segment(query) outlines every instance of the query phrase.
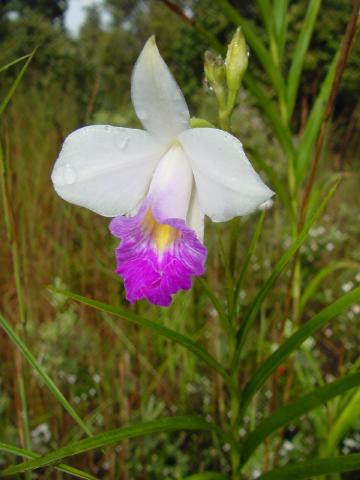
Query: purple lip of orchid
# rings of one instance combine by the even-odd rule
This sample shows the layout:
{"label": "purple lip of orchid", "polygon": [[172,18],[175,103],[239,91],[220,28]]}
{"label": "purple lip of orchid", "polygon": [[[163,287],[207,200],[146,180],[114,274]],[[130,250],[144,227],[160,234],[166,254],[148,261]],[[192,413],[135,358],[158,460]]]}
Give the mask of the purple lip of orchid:
{"label": "purple lip of orchid", "polygon": [[171,295],[180,290],[189,290],[192,285],[192,276],[203,275],[207,253],[206,249],[197,238],[195,233],[187,226],[184,220],[178,219],[169,219],[164,223],[158,223],[151,209],[145,203],[135,217],[126,217],[120,216],[113,219],[110,225],[110,229],[113,235],[122,240],[116,251],[117,272],[124,280],[127,300],[132,303],[141,299],[145,299],[154,304],[164,307],[170,305],[172,299]]}
{"label": "purple lip of orchid", "polygon": [[127,298],[131,303],[143,298],[159,306],[168,306],[177,291],[191,289],[192,277],[203,274],[207,251],[203,244],[204,220],[205,214],[216,222],[226,221],[236,216],[250,213],[273,195],[251,166],[238,139],[226,132],[213,128],[190,128],[190,114],[182,93],[158,51],[155,40],[152,36],[144,47],[135,65],[132,78],[132,101],[136,112],[146,131],[106,125],[96,125],[80,128],[67,137],[55,165],[51,176],[56,192],[67,201],[90,209],[103,216],[114,217],[110,225],[111,233],[122,241],[116,250],[117,272],[124,280]]}

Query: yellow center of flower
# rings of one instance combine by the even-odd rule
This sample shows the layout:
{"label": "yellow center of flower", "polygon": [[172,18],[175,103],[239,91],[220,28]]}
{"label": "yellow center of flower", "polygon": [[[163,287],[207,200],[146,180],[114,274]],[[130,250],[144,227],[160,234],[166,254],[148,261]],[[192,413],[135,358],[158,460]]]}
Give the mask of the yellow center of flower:
{"label": "yellow center of flower", "polygon": [[167,224],[162,224],[157,222],[153,214],[151,209],[148,209],[144,217],[143,221],[143,225],[146,232],[151,236],[153,243],[158,251],[158,252],[162,253],[179,237],[180,233],[176,228]]}

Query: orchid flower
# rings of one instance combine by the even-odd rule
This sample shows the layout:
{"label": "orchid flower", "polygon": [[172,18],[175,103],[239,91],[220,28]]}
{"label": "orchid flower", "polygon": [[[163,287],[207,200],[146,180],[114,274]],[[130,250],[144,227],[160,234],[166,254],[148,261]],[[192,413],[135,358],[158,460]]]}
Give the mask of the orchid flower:
{"label": "orchid flower", "polygon": [[133,69],[131,93],[135,112],[146,130],[99,125],[88,126],[75,131],[66,138],[52,173],[52,180],[56,191],[63,199],[107,217],[114,217],[110,224],[110,232],[122,241],[116,250],[117,272],[124,280],[127,300],[133,302],[143,299],[160,306],[168,306],[172,300],[172,295],[181,289],[191,289],[192,277],[203,275],[207,251],[203,243],[205,214],[215,222],[227,221],[236,216],[250,213],[273,195],[251,166],[238,139],[226,132],[215,128],[190,128],[190,115],[184,96],[157,49],[154,37],[150,37],[144,47]]}

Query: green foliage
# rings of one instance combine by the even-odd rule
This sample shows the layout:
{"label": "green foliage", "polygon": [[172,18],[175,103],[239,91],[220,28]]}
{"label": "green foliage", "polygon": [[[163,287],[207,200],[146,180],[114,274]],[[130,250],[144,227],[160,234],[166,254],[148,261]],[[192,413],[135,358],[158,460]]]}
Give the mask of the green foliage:
{"label": "green foliage", "polygon": [[[7,239],[1,235],[1,309],[0,324],[5,333],[2,340],[0,382],[0,477],[24,473],[29,479],[33,470],[42,478],[63,473],[80,478],[150,478],[186,479],[308,478],[360,469],[358,433],[359,405],[358,343],[360,339],[356,316],[359,312],[358,271],[360,259],[354,197],[357,192],[350,163],[336,192],[337,179],[327,159],[336,158],[331,148],[343,131],[328,125],[329,144],[325,146],[302,223],[303,195],[337,66],[337,54],[351,4],[337,0],[310,1],[259,0],[255,2],[195,0],[175,2],[188,19],[183,23],[160,1],[105,0],[104,5],[112,20],[104,26],[99,5],[90,7],[77,39],[65,32],[62,22],[66,2],[11,0],[0,6],[1,175]],[[141,302],[133,307],[118,301],[124,294],[111,271],[113,263],[106,222],[82,210],[65,205],[52,193],[48,174],[66,133],[86,123],[107,122],[129,126],[140,126],[130,106],[130,70],[145,40],[154,32],[165,59],[182,87],[193,113],[192,126],[216,126],[218,114],[212,94],[203,87],[203,53],[211,46],[224,56],[227,43],[240,23],[250,46],[249,69],[237,98],[233,98],[232,131],[240,136],[255,165],[263,171],[276,193],[274,209],[227,225],[206,226],[209,260],[206,278],[196,281],[192,293],[177,296],[171,309],[155,309]],[[348,140],[357,129],[354,106],[357,93],[359,42],[354,44],[333,116],[336,126],[351,118]],[[81,470],[58,462],[74,455]],[[50,294],[43,294],[47,284],[55,285]],[[17,464],[13,457],[30,459]],[[82,440],[83,431],[94,436]]]}

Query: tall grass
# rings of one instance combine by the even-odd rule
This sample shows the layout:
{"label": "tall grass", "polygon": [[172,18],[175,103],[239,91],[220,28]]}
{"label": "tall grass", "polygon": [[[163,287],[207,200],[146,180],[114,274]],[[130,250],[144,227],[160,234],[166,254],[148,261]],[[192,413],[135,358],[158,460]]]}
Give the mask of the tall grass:
{"label": "tall grass", "polygon": [[[130,307],[122,303],[123,291],[113,272],[112,246],[106,221],[84,210],[66,205],[52,193],[49,180],[52,163],[66,134],[77,127],[81,117],[71,96],[52,85],[47,92],[16,90],[28,66],[26,62],[3,101],[1,132],[3,208],[8,218],[8,241],[3,234],[1,254],[1,325],[3,329],[0,372],[5,391],[2,395],[0,450],[7,465],[0,475],[5,477],[41,471],[44,478],[52,478],[53,469],[81,478],[228,478],[251,478],[261,472],[261,478],[309,478],[360,469],[359,454],[345,452],[341,442],[359,416],[357,405],[359,386],[358,362],[353,365],[357,352],[358,330],[346,312],[360,300],[360,290],[352,279],[359,264],[355,227],[351,224],[357,212],[347,197],[351,189],[351,179],[339,187],[327,168],[324,182],[306,175],[323,146],[321,131],[327,123],[326,104],[331,111],[335,76],[340,73],[339,58],[344,58],[346,44],[337,54],[322,87],[302,138],[298,138],[291,121],[303,62],[321,2],[311,0],[289,72],[284,72],[282,57],[286,46],[287,2],[257,2],[269,37],[264,45],[249,22],[225,0],[216,1],[233,24],[241,24],[250,47],[266,71],[271,90],[247,75],[243,82],[263,110],[262,124],[275,139],[269,152],[262,136],[247,139],[253,159],[268,177],[277,194],[275,209],[229,225],[206,226],[210,260],[206,278],[196,282],[191,293],[178,295],[170,309],[160,310],[143,303]],[[238,132],[237,119],[255,116],[255,108],[245,95],[248,111],[235,110],[232,120],[233,131]],[[285,449],[288,424],[299,429],[291,452]],[[46,425],[47,440],[36,435],[37,427]],[[206,39],[217,49],[220,43],[206,31]],[[16,464],[13,456],[31,459]],[[330,350],[334,364],[329,368],[327,356]],[[335,338],[346,338],[345,349]],[[332,264],[332,248],[336,248],[337,258]],[[199,22],[195,24],[200,34],[205,34]],[[17,359],[14,376],[13,351]],[[298,420],[306,414],[309,423]],[[203,94],[204,106],[208,101],[208,94]],[[280,157],[282,170],[274,162]],[[327,325],[326,335],[318,333]],[[304,440],[311,435],[310,446]],[[15,399],[9,394],[14,387]]]}

